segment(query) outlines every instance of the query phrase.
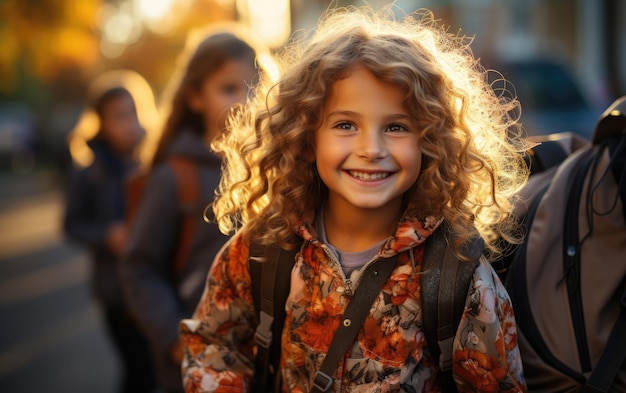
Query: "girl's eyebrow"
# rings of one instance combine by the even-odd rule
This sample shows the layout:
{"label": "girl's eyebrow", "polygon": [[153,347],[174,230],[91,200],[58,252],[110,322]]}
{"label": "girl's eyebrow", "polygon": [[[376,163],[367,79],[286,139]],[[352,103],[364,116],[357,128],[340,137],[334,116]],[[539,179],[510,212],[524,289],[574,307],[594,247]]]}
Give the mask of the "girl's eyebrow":
{"label": "girl's eyebrow", "polygon": [[354,117],[358,117],[362,116],[358,113],[353,111],[347,110],[339,110],[328,113],[325,118],[329,118],[335,116],[342,116]]}
{"label": "girl's eyebrow", "polygon": [[[363,116],[357,112],[352,111],[348,110],[338,110],[328,113],[326,116],[327,119],[332,117],[339,116],[355,117],[358,118]],[[396,113],[385,116],[386,121],[400,121],[398,120],[410,121],[411,117],[405,113]]]}

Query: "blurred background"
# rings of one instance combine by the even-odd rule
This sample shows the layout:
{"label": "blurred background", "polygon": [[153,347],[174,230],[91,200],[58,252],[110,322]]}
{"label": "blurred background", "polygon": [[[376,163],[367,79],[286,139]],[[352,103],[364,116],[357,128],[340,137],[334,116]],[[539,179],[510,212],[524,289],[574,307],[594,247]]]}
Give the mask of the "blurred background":
{"label": "blurred background", "polygon": [[[67,242],[59,228],[63,213],[64,179],[71,162],[67,138],[84,108],[88,82],[107,70],[122,69],[135,71],[149,83],[145,98],[159,104],[190,31],[225,21],[239,21],[248,27],[253,35],[271,49],[278,49],[294,31],[313,29],[320,14],[330,6],[363,5],[361,1],[275,0],[0,0],[0,391],[5,392],[114,392],[119,372],[118,360],[103,330],[98,308],[88,290],[89,262],[84,250]],[[529,135],[571,131],[589,137],[599,115],[614,99],[626,93],[626,0],[396,0],[397,15],[428,7],[452,32],[475,37],[472,48],[485,67],[497,69],[502,75],[493,73],[495,85],[516,94],[522,103],[522,120]],[[390,2],[370,0],[374,8]]]}

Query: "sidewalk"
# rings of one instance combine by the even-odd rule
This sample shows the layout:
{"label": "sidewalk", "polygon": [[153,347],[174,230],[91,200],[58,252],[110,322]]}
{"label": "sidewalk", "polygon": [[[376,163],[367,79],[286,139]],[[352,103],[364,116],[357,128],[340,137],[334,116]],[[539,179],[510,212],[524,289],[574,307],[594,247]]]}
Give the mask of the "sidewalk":
{"label": "sidewalk", "polygon": [[56,392],[71,393],[93,392],[98,393],[114,393],[119,374],[116,355],[103,327],[99,309],[91,297],[89,286],[89,258],[83,250],[67,242],[60,229],[63,206],[62,180],[51,171],[40,170],[30,175],[22,176],[4,172],[0,174],[0,390],[4,393]]}

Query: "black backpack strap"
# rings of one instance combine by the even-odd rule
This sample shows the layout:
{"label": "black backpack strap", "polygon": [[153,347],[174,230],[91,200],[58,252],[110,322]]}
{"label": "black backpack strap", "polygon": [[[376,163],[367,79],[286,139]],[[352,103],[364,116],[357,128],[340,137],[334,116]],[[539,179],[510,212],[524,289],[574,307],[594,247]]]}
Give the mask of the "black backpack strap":
{"label": "black backpack strap", "polygon": [[422,311],[425,336],[434,360],[438,362],[440,370],[440,383],[444,392],[456,392],[456,387],[452,377],[452,352],[454,337],[464,309],[469,286],[480,257],[484,249],[484,242],[479,236],[467,247],[462,252],[471,262],[459,260],[449,247],[445,236],[446,226],[442,225],[429,237],[425,250],[422,268],[423,274],[421,284]]}
{"label": "black backpack strap", "polygon": [[373,303],[396,265],[397,255],[390,258],[381,258],[370,265],[362,272],[363,278],[360,285],[358,286],[343,315],[320,368],[315,375],[310,393],[330,392],[333,384],[333,376],[338,365],[348,349],[354,341],[366,318],[369,313]]}
{"label": "black backpack strap", "polygon": [[[608,339],[598,362],[595,366],[582,392],[585,393],[605,393],[609,391],[615,378],[623,364],[626,357],[626,318],[626,280],[624,281],[622,296],[620,300],[620,312]],[[623,153],[624,149],[624,135],[619,138],[608,138],[600,143],[608,144],[609,151],[611,158],[611,168],[615,180],[618,185],[626,224],[626,187],[624,183],[626,157]]]}
{"label": "black backpack strap", "polygon": [[617,183],[621,201],[622,203],[622,212],[624,216],[625,224],[626,222],[626,128],[623,129],[621,137],[614,137],[609,139],[605,142],[608,146],[610,158],[610,166],[616,183]]}
{"label": "black backpack strap", "polygon": [[567,194],[567,201],[563,226],[563,248],[562,252],[564,277],[566,281],[569,300],[570,313],[575,334],[581,369],[584,374],[592,370],[582,305],[582,294],[580,288],[580,251],[579,222],[579,207],[585,179],[588,172],[598,155],[592,154],[584,160],[583,164],[576,170]]}
{"label": "black backpack strap", "polygon": [[531,174],[542,172],[554,166],[557,166],[568,157],[568,154],[558,140],[547,140],[529,149],[527,152]]}
{"label": "black backpack strap", "polygon": [[591,375],[582,391],[584,393],[605,393],[609,391],[613,382],[626,358],[626,328],[626,285],[621,298],[620,308],[620,312],[606,344],[605,348]]}
{"label": "black backpack strap", "polygon": [[286,315],[285,305],[290,289],[291,271],[295,262],[295,257],[301,248],[297,246],[290,250],[285,250],[276,245],[270,246],[262,246],[251,242],[250,249],[249,265],[252,285],[252,294],[259,321],[254,337],[257,344],[257,355],[255,359],[255,369],[254,391],[263,393],[275,391],[280,391],[280,373],[278,368],[281,344],[280,339]]}

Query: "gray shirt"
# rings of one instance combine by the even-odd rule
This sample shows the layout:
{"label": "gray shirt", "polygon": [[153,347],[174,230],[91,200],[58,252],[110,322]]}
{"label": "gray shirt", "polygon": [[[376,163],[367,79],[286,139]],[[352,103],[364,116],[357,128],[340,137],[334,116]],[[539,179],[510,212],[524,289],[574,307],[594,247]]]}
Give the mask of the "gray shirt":
{"label": "gray shirt", "polygon": [[344,251],[337,248],[330,244],[326,236],[324,221],[323,219],[324,213],[323,209],[321,209],[316,216],[315,225],[315,229],[319,236],[320,241],[328,246],[340,263],[346,277],[350,277],[353,271],[358,270],[374,258],[378,253],[383,244],[388,239],[385,239],[371,247],[365,250],[354,252]]}

